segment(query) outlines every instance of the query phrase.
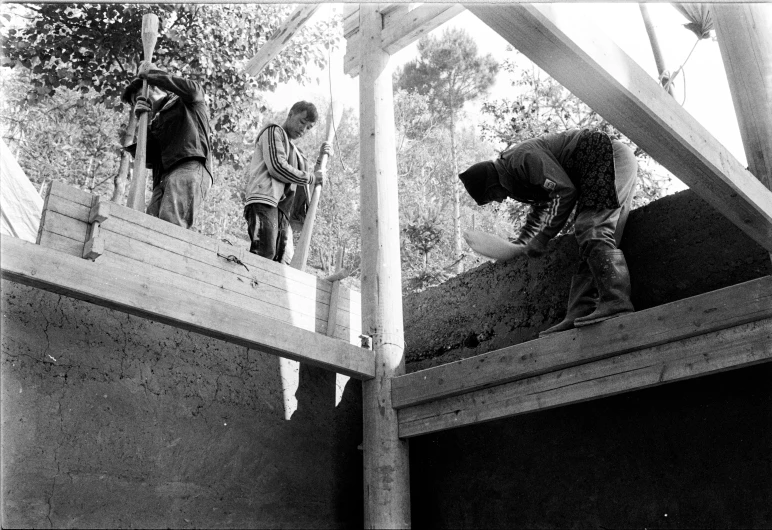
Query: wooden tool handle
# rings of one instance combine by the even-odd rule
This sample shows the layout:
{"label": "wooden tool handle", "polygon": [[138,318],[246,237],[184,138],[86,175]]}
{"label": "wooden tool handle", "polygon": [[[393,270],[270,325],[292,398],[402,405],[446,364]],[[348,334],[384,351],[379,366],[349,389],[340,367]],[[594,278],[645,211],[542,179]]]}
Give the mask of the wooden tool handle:
{"label": "wooden tool handle", "polygon": [[[318,206],[321,194],[322,185],[316,185],[314,188],[307,213],[305,222],[299,239],[298,246],[291,262],[290,266],[300,270],[304,270],[306,265],[307,259],[309,254],[311,238]],[[338,105],[337,109],[331,104],[330,112],[328,118],[326,133],[326,141],[331,144],[335,135],[335,123],[339,123],[342,113],[342,105]],[[321,156],[320,165],[320,170],[325,171],[329,157],[326,152]]]}
{"label": "wooden tool handle", "polygon": [[[138,121],[137,142],[134,161],[134,169],[127,200],[127,204],[130,208],[145,212],[146,164],[147,134],[148,114],[143,112]],[[158,17],[153,14],[144,14],[142,28],[142,38],[144,57],[144,62],[151,62],[153,53],[158,37]],[[146,98],[148,94],[148,88],[147,81],[143,81],[142,90],[142,96]]]}

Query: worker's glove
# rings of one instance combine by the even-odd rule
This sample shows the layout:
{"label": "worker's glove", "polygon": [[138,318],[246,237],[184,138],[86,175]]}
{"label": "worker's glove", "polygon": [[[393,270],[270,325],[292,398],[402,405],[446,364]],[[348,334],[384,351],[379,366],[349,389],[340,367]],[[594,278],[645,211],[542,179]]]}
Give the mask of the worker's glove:
{"label": "worker's glove", "polygon": [[318,169],[316,169],[314,173],[314,180],[313,184],[316,186],[317,185],[321,186],[323,184],[326,172],[322,170]]}
{"label": "worker's glove", "polygon": [[143,113],[147,113],[152,111],[152,105],[149,99],[142,96],[137,96],[134,111],[134,112],[138,119]]}

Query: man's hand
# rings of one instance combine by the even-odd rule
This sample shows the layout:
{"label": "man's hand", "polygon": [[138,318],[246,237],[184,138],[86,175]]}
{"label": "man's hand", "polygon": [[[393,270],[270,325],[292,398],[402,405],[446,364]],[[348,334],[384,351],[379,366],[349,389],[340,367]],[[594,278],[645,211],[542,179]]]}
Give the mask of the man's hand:
{"label": "man's hand", "polygon": [[326,172],[326,171],[321,170],[317,169],[314,173],[314,180],[313,184],[316,186],[317,185],[321,186],[323,184]]}
{"label": "man's hand", "polygon": [[526,245],[512,243],[497,236],[483,232],[474,230],[468,230],[464,232],[463,236],[468,245],[478,254],[494,259],[504,261],[513,259],[525,253],[526,249]]}
{"label": "man's hand", "polygon": [[328,142],[324,141],[320,146],[319,155],[317,159],[317,167],[321,163],[321,159],[324,154],[328,155],[328,157],[332,157],[334,152],[332,145]]}
{"label": "man's hand", "polygon": [[142,79],[146,79],[149,71],[157,68],[152,62],[148,61],[144,61],[140,64],[137,76]]}
{"label": "man's hand", "polygon": [[152,105],[149,99],[142,96],[136,96],[135,101],[134,113],[138,118],[144,113],[152,112]]}

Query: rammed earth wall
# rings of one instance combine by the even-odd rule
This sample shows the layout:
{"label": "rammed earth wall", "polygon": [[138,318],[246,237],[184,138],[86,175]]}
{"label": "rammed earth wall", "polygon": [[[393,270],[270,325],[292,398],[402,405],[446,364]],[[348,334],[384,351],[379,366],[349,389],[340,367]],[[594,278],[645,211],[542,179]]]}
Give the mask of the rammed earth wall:
{"label": "rammed earth wall", "polygon": [[361,527],[361,476],[361,385],[349,381],[339,405],[335,406],[335,374],[302,366],[297,411],[285,422],[278,358],[44,291],[2,281],[2,465],[3,527],[152,528]]}
{"label": "rammed earth wall", "polygon": [[[335,407],[335,375],[302,367],[297,412],[285,422],[278,361],[273,357],[61,296],[2,281],[2,527],[269,527],[361,527],[362,511],[361,386],[351,380]],[[772,404],[770,363],[765,365],[411,439],[411,490],[414,527],[514,528],[619,527],[769,527],[772,516]],[[568,284],[576,259],[576,243],[568,236],[555,241],[544,260],[482,265],[442,285],[405,299],[406,350],[409,372],[532,339],[564,314]],[[638,310],[771,274],[770,256],[694,195],[684,191],[631,213],[624,245],[633,278],[634,302]]]}
{"label": "rammed earth wall", "polygon": [[[465,528],[770,528],[772,517],[772,362],[762,365],[640,391],[411,439],[411,492],[414,527]],[[406,300],[404,311],[409,372],[527,341],[563,317],[570,279],[576,266],[577,246],[571,235],[552,242],[549,255],[540,261],[519,260],[509,264],[486,264]],[[640,310],[772,274],[770,255],[688,190],[660,200],[631,213],[623,245],[631,271],[634,306]]]}

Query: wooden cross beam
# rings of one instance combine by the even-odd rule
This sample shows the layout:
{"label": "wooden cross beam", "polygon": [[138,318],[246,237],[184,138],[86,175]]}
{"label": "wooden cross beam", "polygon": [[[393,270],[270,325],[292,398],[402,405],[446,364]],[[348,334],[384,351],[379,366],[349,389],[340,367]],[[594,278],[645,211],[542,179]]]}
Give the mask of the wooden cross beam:
{"label": "wooden cross beam", "polygon": [[594,32],[562,15],[553,6],[525,4],[468,4],[467,8],[545,71],[586,103],[685,183],[701,197],[767,250],[772,251],[772,194],[654,80],[615,44],[599,32]]}
{"label": "wooden cross beam", "polygon": [[289,17],[272,35],[263,45],[255,56],[250,59],[244,70],[249,74],[256,77],[264,67],[280,53],[294,35],[304,26],[322,4],[317,3],[315,4],[304,4],[297,7],[296,9]]}
{"label": "wooden cross beam", "polygon": [[[465,8],[460,4],[440,4],[428,3],[419,5],[413,4],[393,4],[380,9],[379,13],[382,18],[382,26],[380,47],[389,54],[393,54],[417,40],[462,12]],[[359,72],[359,64],[362,42],[358,27],[359,23],[359,9],[356,7],[346,13],[344,20],[344,34],[347,39],[346,54],[344,58],[344,72],[352,76],[357,76]]]}

